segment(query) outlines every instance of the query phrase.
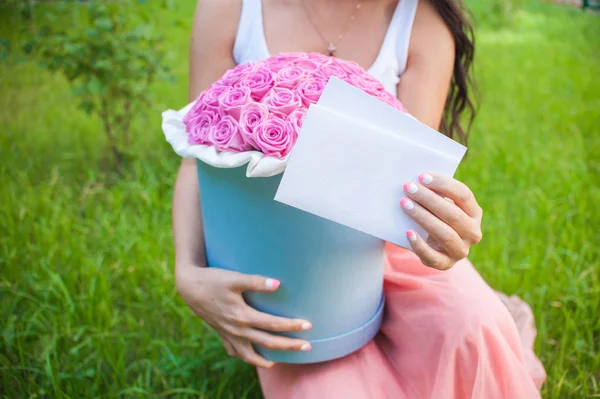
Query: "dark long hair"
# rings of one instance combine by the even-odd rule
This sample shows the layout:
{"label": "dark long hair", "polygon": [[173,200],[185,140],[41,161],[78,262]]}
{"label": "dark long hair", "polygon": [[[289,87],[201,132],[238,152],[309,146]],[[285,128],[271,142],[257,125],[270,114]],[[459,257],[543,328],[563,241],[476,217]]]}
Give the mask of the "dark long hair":
{"label": "dark long hair", "polygon": [[441,132],[466,145],[468,140],[468,134],[476,112],[473,95],[475,88],[472,73],[472,65],[474,54],[474,39],[473,28],[469,19],[471,15],[464,5],[463,0],[431,0],[435,7],[452,33],[455,43],[455,57],[452,80],[445,107],[444,114],[440,128]]}

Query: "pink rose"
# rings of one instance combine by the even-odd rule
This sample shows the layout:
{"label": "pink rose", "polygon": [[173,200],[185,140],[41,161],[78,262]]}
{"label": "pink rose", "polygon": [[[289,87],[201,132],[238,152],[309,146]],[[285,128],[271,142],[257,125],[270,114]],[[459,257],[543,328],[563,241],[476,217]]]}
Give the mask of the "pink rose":
{"label": "pink rose", "polygon": [[339,61],[336,59],[338,65],[345,71],[347,75],[354,75],[361,76],[367,73],[360,65],[353,61]]}
{"label": "pink rose", "polygon": [[242,107],[240,119],[240,130],[244,140],[254,148],[259,149],[254,139],[255,132],[258,126],[262,125],[267,121],[269,114],[269,110],[265,104],[261,103],[251,102]]}
{"label": "pink rose", "polygon": [[223,93],[219,98],[219,104],[222,108],[227,114],[232,116],[234,119],[239,120],[241,108],[247,103],[251,101],[250,98],[250,90],[245,87],[237,87]]}
{"label": "pink rose", "polygon": [[281,69],[292,65],[292,61],[299,59],[304,59],[308,58],[306,54],[298,52],[296,53],[282,53],[271,57],[266,60],[264,66],[275,73]]}
{"label": "pink rose", "polygon": [[321,53],[316,52],[312,52],[307,54],[308,59],[310,59],[316,62],[320,63],[324,63],[333,57],[329,57]]}
{"label": "pink rose", "polygon": [[328,62],[323,64],[318,68],[317,73],[323,76],[328,80],[332,75],[344,80],[347,79],[348,74],[346,72],[341,66],[339,62],[333,61],[333,59]]}
{"label": "pink rose", "polygon": [[218,80],[218,84],[224,86],[233,86],[241,80],[242,78],[255,69],[255,63],[244,63],[246,64],[241,64],[229,70]]}
{"label": "pink rose", "polygon": [[225,151],[227,150],[241,152],[251,150],[251,146],[245,142],[241,134],[238,122],[234,118],[229,115],[225,115],[219,122],[210,129],[209,136],[209,140],[218,150]]}
{"label": "pink rose", "polygon": [[256,101],[261,101],[264,96],[275,84],[274,73],[263,64],[258,70],[251,72],[241,79],[239,83],[240,88],[241,87],[249,88],[251,97]]}
{"label": "pink rose", "polygon": [[314,60],[315,59],[296,59],[291,62],[291,66],[296,66],[306,71],[311,72],[317,70],[320,64],[319,62]]}
{"label": "pink rose", "polygon": [[268,95],[263,98],[262,102],[267,105],[268,109],[273,113],[281,114],[285,117],[295,110],[302,107],[302,100],[296,91],[285,88],[274,88]]}
{"label": "pink rose", "polygon": [[350,75],[345,81],[367,93],[378,98],[380,94],[385,91],[383,84],[375,78],[367,74],[363,74],[361,75]]}
{"label": "pink rose", "polygon": [[274,63],[282,61],[290,62],[299,59],[305,59],[309,58],[309,54],[302,52],[287,52],[285,53],[280,53],[269,58],[264,62],[266,63],[270,63],[274,62]]}
{"label": "pink rose", "polygon": [[300,59],[305,59],[309,58],[309,54],[302,52],[287,52],[285,53],[280,53],[276,55],[270,57],[264,62],[267,64],[283,62],[287,62],[289,63],[295,60]]}
{"label": "pink rose", "polygon": [[297,138],[297,134],[291,122],[280,119],[275,117],[276,118],[270,118],[256,129],[254,138],[259,150],[261,150],[266,156],[274,156],[281,159],[288,155],[292,148]]}
{"label": "pink rose", "polygon": [[[197,113],[191,118],[186,121],[184,117],[184,122],[186,125],[186,130],[188,133],[188,142],[191,144],[210,144],[209,139],[209,133],[212,127],[216,125],[220,120],[222,116],[222,112],[220,109],[202,104]],[[191,114],[189,112],[186,117]]]}
{"label": "pink rose", "polygon": [[[370,74],[368,73],[363,73],[361,77],[361,81],[365,84],[370,86],[376,91],[385,91],[385,87],[384,87],[382,82]],[[359,77],[357,76],[355,79]]]}
{"label": "pink rose", "polygon": [[386,91],[383,91],[377,98],[387,104],[400,111],[405,113],[407,112],[397,97],[390,93]]}
{"label": "pink rose", "polygon": [[288,67],[284,67],[277,72],[276,79],[276,87],[281,87],[290,89],[294,89],[303,78],[307,75],[306,71],[301,68],[297,66],[292,66]]}
{"label": "pink rose", "polygon": [[304,104],[307,108],[311,103],[316,103],[320,97],[327,82],[326,80],[318,78],[312,78],[302,82],[298,85],[297,90]]}
{"label": "pink rose", "polygon": [[[195,101],[192,107],[186,114],[183,119],[184,124],[187,126],[192,120],[197,119],[202,110],[208,106],[214,106],[207,103],[207,99],[208,93],[210,88],[201,93]],[[218,103],[214,104],[218,106]]]}
{"label": "pink rose", "polygon": [[206,90],[201,94],[202,101],[204,104],[216,107],[219,106],[219,99],[221,95],[225,93],[231,89],[231,87],[218,84],[219,82],[213,84]]}
{"label": "pink rose", "polygon": [[306,114],[306,109],[299,109],[294,111],[289,115],[287,119],[292,125],[293,126],[296,133],[297,135],[300,131]]}
{"label": "pink rose", "polygon": [[186,114],[183,119],[183,122],[186,126],[186,130],[190,123],[198,118],[200,114],[201,107],[204,107],[205,105],[203,101],[205,92],[204,94],[203,92],[198,98],[192,107]]}

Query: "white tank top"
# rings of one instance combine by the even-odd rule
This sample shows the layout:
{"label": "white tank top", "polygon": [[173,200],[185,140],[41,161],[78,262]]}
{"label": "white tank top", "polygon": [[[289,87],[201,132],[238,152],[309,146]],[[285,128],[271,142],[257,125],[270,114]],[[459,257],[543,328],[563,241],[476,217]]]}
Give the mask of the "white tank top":
{"label": "white tank top", "polygon": [[[380,80],[388,91],[396,95],[398,82],[406,67],[410,36],[418,2],[418,0],[399,0],[378,54],[374,62],[368,70],[370,74]],[[240,20],[233,50],[233,57],[237,64],[262,60],[270,56],[264,33],[263,23],[262,0],[243,0]]]}

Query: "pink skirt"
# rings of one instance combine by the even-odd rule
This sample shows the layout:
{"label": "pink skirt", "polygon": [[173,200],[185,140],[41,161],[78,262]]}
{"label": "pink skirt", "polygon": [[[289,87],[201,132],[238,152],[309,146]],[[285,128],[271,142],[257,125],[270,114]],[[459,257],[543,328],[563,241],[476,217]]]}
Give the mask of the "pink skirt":
{"label": "pink skirt", "polygon": [[385,282],[386,306],[382,327],[375,339],[358,351],[343,358],[324,363],[304,365],[277,364],[270,369],[259,369],[258,373],[265,399],[307,399],[328,398],[363,399],[472,398],[477,399],[540,398],[540,388],[546,377],[544,368],[533,352],[533,344],[536,333],[531,309],[516,297],[509,298],[493,291],[484,281],[468,260],[461,261],[448,271],[442,272],[423,266],[412,251],[388,244]]}

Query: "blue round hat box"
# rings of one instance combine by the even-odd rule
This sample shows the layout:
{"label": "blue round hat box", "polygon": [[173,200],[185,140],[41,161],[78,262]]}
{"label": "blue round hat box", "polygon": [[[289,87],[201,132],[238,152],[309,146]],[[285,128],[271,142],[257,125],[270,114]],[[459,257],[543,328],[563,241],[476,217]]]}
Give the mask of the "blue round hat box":
{"label": "blue round hat box", "polygon": [[269,293],[248,292],[244,294],[245,301],[257,310],[279,316],[309,320],[313,326],[311,330],[278,334],[307,340],[313,346],[310,351],[281,351],[255,347],[258,353],[272,361],[286,363],[312,363],[330,360],[348,355],[368,343],[378,332],[383,314],[384,299],[383,292],[384,241],[358,231],[275,201],[274,197],[282,175],[265,178],[247,178],[245,167],[231,168],[215,168],[197,159],[197,164],[208,267],[215,267],[278,279],[282,283],[276,291]]}

